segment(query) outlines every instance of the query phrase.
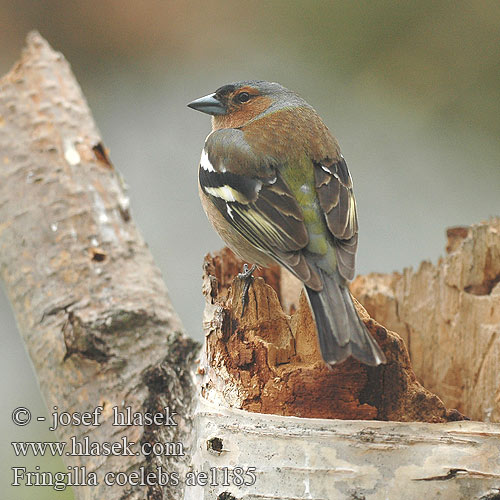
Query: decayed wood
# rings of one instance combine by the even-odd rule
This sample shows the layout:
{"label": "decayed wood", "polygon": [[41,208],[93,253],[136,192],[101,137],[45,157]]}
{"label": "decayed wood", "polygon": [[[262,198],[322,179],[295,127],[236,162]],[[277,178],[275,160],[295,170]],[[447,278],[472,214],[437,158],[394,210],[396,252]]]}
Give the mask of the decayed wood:
{"label": "decayed wood", "polygon": [[500,422],[500,217],[477,225],[448,229],[447,255],[435,265],[424,261],[417,270],[405,269],[402,273],[384,274],[371,274],[357,278],[353,283],[353,292],[363,304],[371,316],[402,335],[409,348],[410,357],[416,374],[425,387],[437,394],[447,406],[456,408],[474,420]]}
{"label": "decayed wood", "polygon": [[[277,293],[260,278],[254,279],[244,316],[241,309],[241,282],[232,278],[243,265],[227,248],[218,254],[207,256],[205,263],[204,292],[207,299],[204,320],[206,340],[198,372],[201,393],[194,415],[194,430],[197,446],[192,466],[218,479],[220,483],[186,489],[186,500],[279,498],[283,500],[349,498],[376,500],[404,497],[409,500],[436,498],[447,500],[494,499],[500,495],[500,425],[467,421],[455,410],[446,410],[440,399],[416,382],[403,341],[370,318],[360,304],[356,305],[364,321],[380,343],[388,360],[386,367],[370,368],[349,360],[331,371],[326,369],[320,357],[309,307],[303,295],[297,303],[293,289],[297,284],[278,267],[261,271],[259,275],[276,286]],[[250,481],[243,485],[220,485],[225,470],[239,466],[239,477]],[[290,317],[283,312],[277,297],[297,311]],[[250,472],[255,471],[256,482],[252,484]],[[382,422],[378,419],[399,420],[404,422]],[[437,306],[434,302],[426,306],[431,310]]]}
{"label": "decayed wood", "polygon": [[[130,217],[127,198],[119,175],[110,163],[86,103],[66,61],[36,33],[31,33],[19,63],[0,82],[0,272],[21,333],[32,361],[49,411],[56,405],[60,412],[85,412],[103,406],[99,427],[77,426],[60,427],[57,438],[66,441],[73,435],[79,441],[86,435],[91,442],[120,442],[122,435],[135,442],[134,451],[144,442],[181,442],[189,446],[192,388],[189,369],[197,348],[195,343],[183,335],[180,321],[173,310],[158,268]],[[162,465],[163,470],[184,472],[189,457],[147,456],[62,456],[68,466],[86,466],[87,472],[99,472],[99,486],[74,488],[78,499],[141,499],[182,498],[182,488],[108,486],[102,481],[106,473],[144,469],[147,474]],[[113,406],[122,410],[130,405],[132,412],[159,412],[166,406],[176,413],[177,426],[149,426],[111,427]]]}
{"label": "decayed wood", "polygon": [[[446,409],[440,399],[419,384],[411,368],[406,348],[400,337],[371,319],[357,301],[356,306],[369,330],[384,350],[388,363],[378,367],[368,367],[351,358],[332,369],[327,368],[320,356],[315,325],[305,295],[301,295],[297,311],[290,317],[284,313],[275,291],[260,278],[255,279],[250,289],[248,305],[242,315],[242,283],[240,279],[232,279],[243,264],[229,249],[214,255],[208,255],[205,262],[204,291],[207,298],[204,327],[207,334],[204,356],[199,369],[205,374],[202,385],[204,397],[231,407],[257,412],[320,418],[437,422],[463,419],[457,411]],[[273,282],[278,290],[281,270],[277,267],[263,271],[266,281]]]}

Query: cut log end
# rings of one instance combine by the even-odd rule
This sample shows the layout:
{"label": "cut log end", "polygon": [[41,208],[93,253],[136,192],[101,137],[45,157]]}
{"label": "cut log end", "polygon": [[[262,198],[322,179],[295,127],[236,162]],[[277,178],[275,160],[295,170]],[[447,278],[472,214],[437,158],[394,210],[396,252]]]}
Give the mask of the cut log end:
{"label": "cut log end", "polygon": [[332,368],[327,367],[321,358],[314,321],[305,295],[301,294],[297,304],[291,304],[297,310],[290,316],[283,311],[278,294],[285,295],[280,287],[283,272],[278,266],[260,271],[260,277],[255,278],[250,289],[244,314],[242,314],[242,281],[235,277],[244,264],[227,249],[205,258],[204,291],[207,301],[205,316],[206,342],[204,356],[201,363],[203,397],[223,405],[255,412],[302,417],[375,420],[442,422],[466,418],[454,410],[448,411],[438,397],[425,389],[417,380],[411,366],[407,350],[400,336],[388,330],[372,319],[361,305],[355,300],[356,308],[370,332],[381,346],[387,358],[387,364],[377,367],[368,367],[351,358]]}

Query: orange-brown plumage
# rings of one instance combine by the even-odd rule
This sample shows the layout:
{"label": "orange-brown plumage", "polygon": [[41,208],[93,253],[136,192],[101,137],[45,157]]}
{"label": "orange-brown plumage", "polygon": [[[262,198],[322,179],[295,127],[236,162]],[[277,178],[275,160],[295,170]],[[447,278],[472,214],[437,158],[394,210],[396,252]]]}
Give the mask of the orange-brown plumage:
{"label": "orange-brown plumage", "polygon": [[[245,86],[236,90],[228,96],[228,113],[223,115],[217,115],[212,117],[212,130],[216,130],[224,128],[238,128],[243,126],[250,120],[262,113],[270,107],[273,101],[268,97],[258,95],[253,87]],[[236,92],[246,92],[251,96],[256,96],[252,99],[244,106],[235,106],[233,99]]]}
{"label": "orange-brown plumage", "polygon": [[300,107],[293,109],[285,109],[264,116],[243,126],[247,140],[251,143],[253,147],[264,153],[271,150],[279,157],[293,156],[302,151],[306,152],[310,157],[319,161],[326,158],[336,161],[341,153],[337,142],[326,126],[319,118],[314,110],[309,107]]}

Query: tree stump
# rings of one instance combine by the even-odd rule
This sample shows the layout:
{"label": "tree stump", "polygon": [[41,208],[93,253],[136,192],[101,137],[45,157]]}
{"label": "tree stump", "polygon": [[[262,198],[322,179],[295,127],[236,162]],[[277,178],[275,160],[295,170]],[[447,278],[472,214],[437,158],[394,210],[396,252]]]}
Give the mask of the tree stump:
{"label": "tree stump", "polygon": [[[207,299],[205,326],[207,332],[204,361],[199,368],[207,373],[203,383],[203,394],[207,399],[220,402],[228,406],[255,412],[318,418],[437,422],[464,419],[456,410],[447,410],[439,398],[425,389],[417,380],[410,364],[407,350],[402,339],[370,318],[362,306],[356,301],[356,307],[366,325],[383,349],[388,361],[386,365],[369,367],[351,358],[332,368],[327,367],[320,355],[315,326],[306,297],[301,294],[297,309],[290,317],[282,310],[276,291],[258,276],[250,288],[248,305],[242,315],[242,281],[238,278],[231,279],[243,264],[228,248],[219,253],[207,256],[205,262],[204,289]],[[275,267],[264,271],[264,277],[280,291],[281,268]]]}
{"label": "tree stump", "polygon": [[410,269],[386,275],[374,273],[359,277],[352,283],[352,290],[364,305],[371,316],[401,334],[407,345],[415,372],[425,387],[439,395],[446,405],[457,409],[472,419],[489,422],[500,422],[500,217],[469,227],[452,228],[448,230],[447,254],[435,265],[424,261],[416,271]]}
{"label": "tree stump", "polygon": [[[405,344],[401,337],[373,320],[359,303],[354,302],[364,322],[380,344],[388,360],[385,366],[367,367],[351,359],[329,370],[321,359],[309,306],[303,294],[296,300],[297,283],[278,267],[261,270],[251,286],[246,310],[242,315],[241,282],[234,278],[243,265],[228,249],[206,257],[204,271],[204,290],[206,301],[204,324],[206,339],[198,370],[198,383],[201,387],[194,419],[197,446],[192,465],[213,475],[239,466],[238,473],[248,479],[256,470],[257,482],[236,487],[232,484],[224,488],[213,486],[187,490],[187,498],[253,500],[257,498],[306,499],[360,498],[373,500],[404,497],[410,500],[428,498],[485,500],[500,498],[500,426],[493,424],[468,421],[458,410],[446,408],[440,398],[423,387],[413,371]],[[491,269],[497,243],[494,221],[467,229],[468,240],[453,243],[454,255],[438,262],[454,276],[469,277],[456,272],[462,259],[489,283],[465,280],[464,294],[473,289],[495,293],[496,274]],[[390,276],[359,277],[352,286],[360,298],[394,329],[406,324],[394,312],[406,310],[403,305],[416,297],[402,287],[395,299]],[[425,263],[417,273],[421,291],[438,286],[441,268],[431,270]],[[425,303],[427,309],[420,309],[420,317],[439,318],[439,311],[447,309],[434,294]],[[481,316],[467,317],[466,312],[455,309],[471,332],[483,330]],[[499,303],[494,300],[489,300],[487,322],[495,321]],[[420,365],[429,353],[421,349],[410,351]],[[465,391],[457,401],[463,408],[472,408]],[[438,359],[445,357],[434,344],[432,357]],[[454,352],[465,346],[463,342],[453,341]],[[410,269],[401,275],[417,280]],[[436,384],[436,393],[447,393]],[[462,352],[459,359],[465,360],[468,352]],[[497,377],[498,362],[492,376]],[[496,348],[489,342],[489,352]]]}

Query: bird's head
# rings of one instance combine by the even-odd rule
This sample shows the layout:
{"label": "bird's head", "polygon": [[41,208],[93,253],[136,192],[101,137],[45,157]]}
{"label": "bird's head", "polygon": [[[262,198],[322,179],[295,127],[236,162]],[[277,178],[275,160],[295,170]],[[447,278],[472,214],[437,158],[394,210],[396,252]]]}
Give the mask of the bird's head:
{"label": "bird's head", "polygon": [[258,117],[262,116],[268,112],[290,107],[307,105],[304,101],[294,93],[277,83],[262,81],[243,81],[222,86],[213,93],[195,100],[187,105],[191,108],[212,115],[212,125],[214,130],[225,128],[236,128],[241,127]]}

